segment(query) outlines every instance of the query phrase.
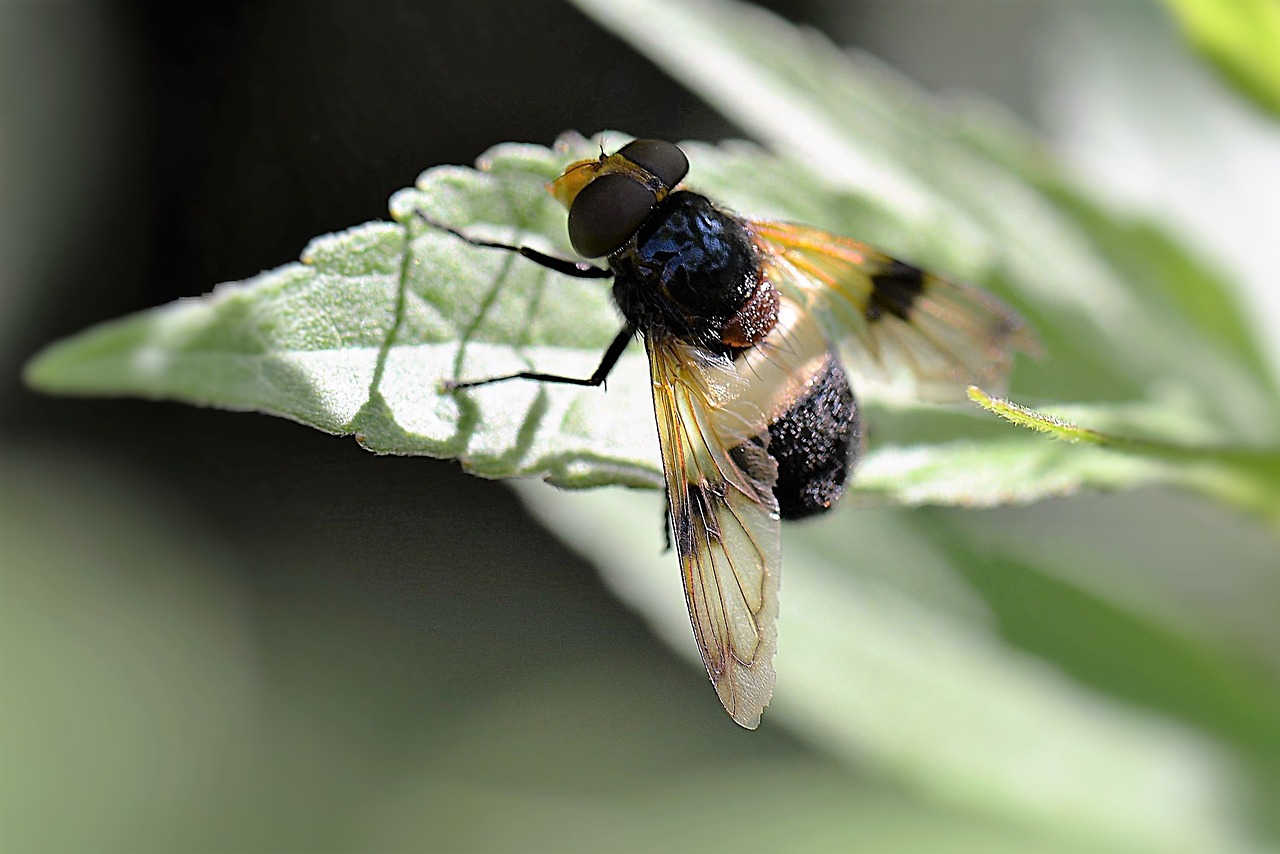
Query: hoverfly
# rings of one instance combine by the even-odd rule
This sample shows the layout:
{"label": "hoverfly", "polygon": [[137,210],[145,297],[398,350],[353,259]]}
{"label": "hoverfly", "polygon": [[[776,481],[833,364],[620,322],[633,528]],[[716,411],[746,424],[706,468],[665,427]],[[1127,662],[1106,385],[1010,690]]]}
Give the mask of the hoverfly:
{"label": "hoverfly", "polygon": [[573,248],[584,258],[603,259],[605,267],[554,257],[528,247],[472,239],[449,226],[431,223],[474,245],[512,251],[564,275],[613,279],[612,295],[624,323],[590,378],[529,372],[444,384],[451,391],[518,379],[599,387],[637,334],[646,346],[667,493],[669,536],[678,552],[689,616],[707,672],[726,711],[744,728],[755,729],[773,692],[780,563],[780,521],[822,514],[841,496],[864,443],[858,405],[836,347],[850,339],[878,362],[903,367],[928,391],[962,390],[971,383],[997,384],[1008,375],[1014,351],[1036,352],[1037,339],[1017,313],[978,289],[949,282],[850,239],[807,227],[738,216],[682,185],[690,164],[678,146],[662,140],[636,139],[610,154],[572,163],[547,188],[568,210],[568,234]]}

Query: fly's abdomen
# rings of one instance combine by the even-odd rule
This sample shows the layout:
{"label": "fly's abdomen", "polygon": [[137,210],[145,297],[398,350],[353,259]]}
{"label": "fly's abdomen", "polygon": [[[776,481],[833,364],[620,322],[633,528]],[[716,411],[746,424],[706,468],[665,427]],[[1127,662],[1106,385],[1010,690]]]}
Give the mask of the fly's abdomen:
{"label": "fly's abdomen", "polygon": [[743,352],[736,361],[738,374],[749,381],[741,396],[742,405],[762,413],[769,433],[768,453],[778,462],[778,476],[774,491],[783,518],[802,518],[827,510],[840,496],[861,452],[862,442],[858,408],[847,375],[814,318],[784,299],[780,304],[778,323],[759,345]]}
{"label": "fly's abdomen", "polygon": [[843,493],[861,448],[860,421],[856,401],[845,371],[834,353],[829,353],[827,361],[803,396],[769,427],[770,440],[768,451],[778,463],[778,477],[774,490],[782,517],[793,519],[812,515],[828,510]]}

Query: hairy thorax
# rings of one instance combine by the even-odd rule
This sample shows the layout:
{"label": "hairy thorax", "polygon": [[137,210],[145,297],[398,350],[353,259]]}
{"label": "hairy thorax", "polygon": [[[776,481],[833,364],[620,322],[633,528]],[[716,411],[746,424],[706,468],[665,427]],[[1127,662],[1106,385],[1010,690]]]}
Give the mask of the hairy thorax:
{"label": "hairy thorax", "polygon": [[777,320],[777,297],[771,286],[761,278],[758,253],[743,223],[694,192],[678,191],[665,198],[638,233],[635,240],[609,261],[615,274],[614,297],[627,320],[645,334],[664,333],[712,349],[744,349],[764,338]]}

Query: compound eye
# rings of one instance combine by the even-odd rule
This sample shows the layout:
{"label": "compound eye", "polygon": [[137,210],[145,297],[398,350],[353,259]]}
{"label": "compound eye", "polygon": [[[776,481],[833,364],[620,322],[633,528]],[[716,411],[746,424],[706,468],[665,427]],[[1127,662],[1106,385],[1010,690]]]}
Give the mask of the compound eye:
{"label": "compound eye", "polygon": [[674,144],[663,140],[649,139],[637,139],[623,146],[617,153],[640,166],[660,179],[668,189],[673,188],[685,177],[689,169],[689,162],[680,148]]}
{"label": "compound eye", "polygon": [[622,174],[614,173],[598,176],[580,191],[574,201],[568,217],[568,228],[570,240],[575,250],[584,257],[593,258],[606,256],[621,248],[639,229],[657,203],[656,194],[635,179]]}

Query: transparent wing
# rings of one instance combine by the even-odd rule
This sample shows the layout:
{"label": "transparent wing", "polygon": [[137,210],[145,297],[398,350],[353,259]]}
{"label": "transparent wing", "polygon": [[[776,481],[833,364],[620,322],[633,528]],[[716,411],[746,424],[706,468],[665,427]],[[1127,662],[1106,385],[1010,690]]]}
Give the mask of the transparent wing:
{"label": "transparent wing", "polygon": [[1033,331],[1017,313],[996,298],[979,289],[941,279],[851,239],[806,227],[759,220],[745,221],[763,254],[765,273],[782,293],[819,315],[833,340],[864,350],[871,363],[889,375],[907,372],[915,382],[917,393],[931,399],[957,399],[970,384],[1000,391],[1005,387],[1015,351],[1038,356],[1042,348]]}
{"label": "transparent wing", "polygon": [[651,370],[654,402],[668,492],[672,532],[680,560],[690,619],[706,668],[724,707],[738,724],[754,730],[773,692],[780,554],[780,519],[772,490],[777,477],[776,463],[768,456],[764,416],[742,396],[746,383],[729,360],[669,338],[661,340],[646,339]]}

